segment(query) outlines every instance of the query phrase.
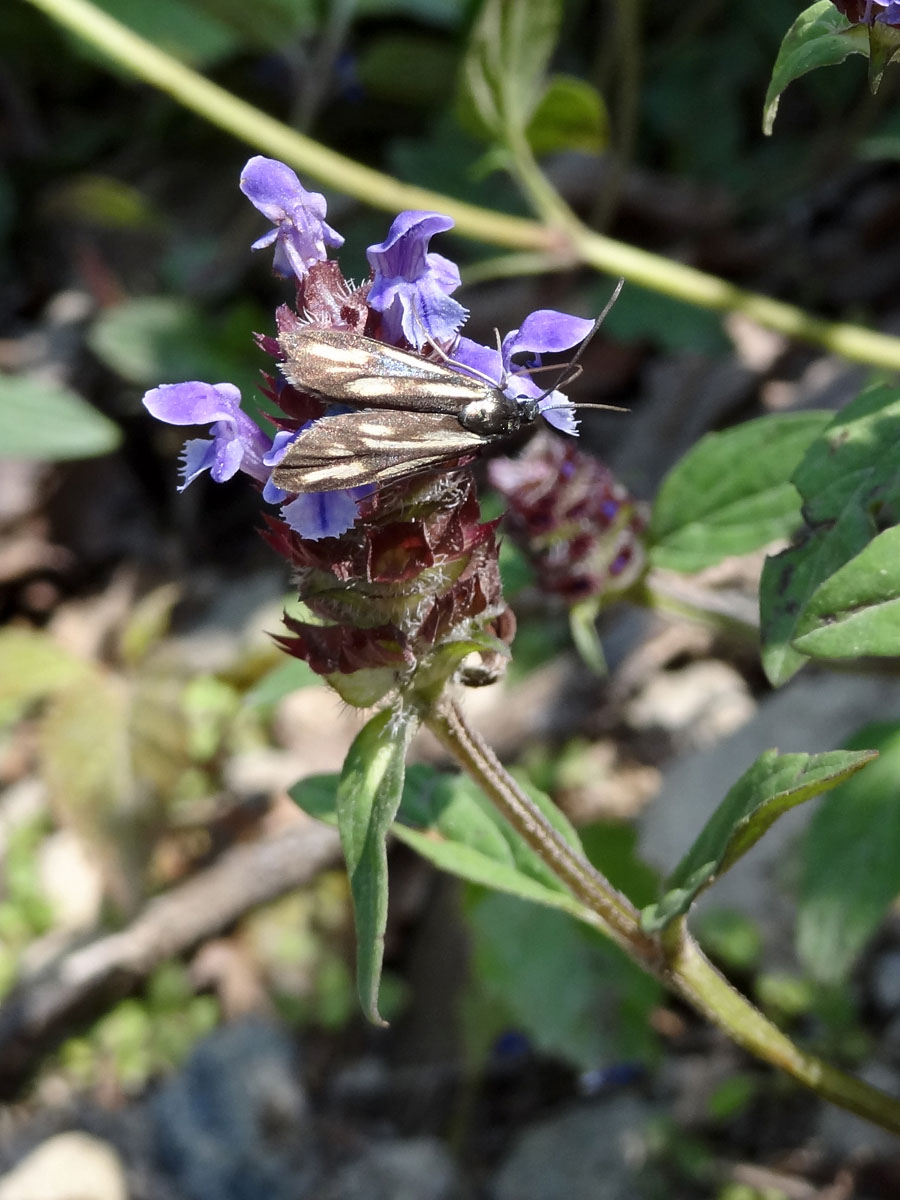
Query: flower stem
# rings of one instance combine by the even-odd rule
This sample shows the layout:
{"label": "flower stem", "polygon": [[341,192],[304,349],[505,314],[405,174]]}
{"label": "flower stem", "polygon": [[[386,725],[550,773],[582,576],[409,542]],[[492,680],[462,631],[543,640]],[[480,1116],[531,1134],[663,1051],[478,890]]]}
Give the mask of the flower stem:
{"label": "flower stem", "polygon": [[632,959],[729,1036],[739,1046],[781,1070],[822,1097],[900,1135],[900,1101],[802,1050],[744,997],[707,960],[687,930],[683,918],[673,923],[657,938],[642,931],[637,910],[578,851],[568,844],[508,773],[477,732],[470,728],[459,705],[450,701],[427,716],[426,724],[522,837],[572,891],[588,911],[583,919],[605,931]]}
{"label": "flower stem", "polygon": [[506,771],[493,751],[467,722],[457,702],[449,702],[429,714],[426,719],[429,728],[484,791],[503,815],[531,847],[569,887],[575,896],[600,918],[606,933],[633,956],[648,965],[658,960],[659,952],[654,940],[640,930],[637,911],[628,899],[614,888],[593,866],[566,841],[514,779]]}
{"label": "flower stem", "polygon": [[394,212],[404,208],[436,210],[453,217],[458,232],[475,240],[516,250],[559,255],[563,261],[575,260],[682,301],[716,311],[738,311],[766,327],[821,346],[848,359],[893,370],[900,370],[900,339],[847,323],[825,321],[799,308],[738,287],[709,274],[593,232],[571,217],[561,198],[553,198],[529,168],[527,183],[543,214],[557,219],[551,224],[510,216],[403,182],[344,157],[292,129],[216,85],[97,8],[90,0],[27,0],[134,75],[172,96],[176,101],[260,151],[277,156],[328,187],[340,190],[374,207]]}

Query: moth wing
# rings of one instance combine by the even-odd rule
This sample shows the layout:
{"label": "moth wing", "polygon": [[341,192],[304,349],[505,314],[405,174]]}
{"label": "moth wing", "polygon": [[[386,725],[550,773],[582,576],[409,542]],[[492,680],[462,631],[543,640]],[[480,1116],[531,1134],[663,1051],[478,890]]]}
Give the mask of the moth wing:
{"label": "moth wing", "polygon": [[286,357],[280,368],[288,381],[299,389],[313,392],[330,400],[371,408],[407,409],[411,411],[456,414],[464,404],[482,398],[491,391],[486,383],[456,371],[445,365],[358,334],[307,326],[280,336],[279,344]]}
{"label": "moth wing", "polygon": [[434,468],[452,459],[476,453],[492,440],[465,430],[455,417],[438,414],[419,414],[402,411],[380,413],[356,412],[324,417],[305,430],[289,448],[281,462],[272,472],[272,483],[287,491],[299,493],[330,491],[367,484],[380,485]]}

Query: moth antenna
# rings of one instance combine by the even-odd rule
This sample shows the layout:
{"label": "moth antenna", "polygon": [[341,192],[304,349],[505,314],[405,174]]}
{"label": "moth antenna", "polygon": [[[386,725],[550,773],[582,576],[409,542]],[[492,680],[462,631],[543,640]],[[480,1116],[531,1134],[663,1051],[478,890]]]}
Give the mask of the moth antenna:
{"label": "moth antenna", "polygon": [[[625,280],[622,276],[618,281],[608,301],[594,323],[590,331],[580,344],[574,356],[564,368],[556,382],[541,395],[536,398],[538,402],[562,386],[566,371],[570,371],[578,364],[580,359],[614,305],[624,285]],[[578,377],[581,372],[582,367],[577,374],[566,379],[567,383]]]}
{"label": "moth antenna", "polygon": [[630,409],[620,406],[598,403],[567,403],[547,406],[543,409],[542,413],[552,411],[571,408],[578,409],[592,409],[612,411],[627,413],[631,411]]}
{"label": "moth antenna", "polygon": [[[479,378],[489,384],[491,388],[502,388],[502,383],[493,379],[485,373],[467,364],[459,362],[446,353],[433,339],[419,317],[418,313],[414,313],[415,320],[430,347],[436,352],[443,362],[453,367],[461,368],[462,372]],[[499,332],[495,330],[496,334],[499,340]]]}

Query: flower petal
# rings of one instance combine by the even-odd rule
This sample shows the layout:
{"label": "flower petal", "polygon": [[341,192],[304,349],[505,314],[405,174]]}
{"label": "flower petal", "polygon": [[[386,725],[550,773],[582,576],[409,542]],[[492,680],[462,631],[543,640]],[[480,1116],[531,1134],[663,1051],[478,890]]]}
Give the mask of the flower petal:
{"label": "flower petal", "polygon": [[569,349],[581,343],[592,332],[594,321],[551,310],[538,310],[527,316],[519,329],[511,332],[503,341],[504,361],[508,364],[514,354],[523,352],[538,353],[551,353]]}
{"label": "flower petal", "polygon": [[276,225],[275,231],[258,239],[252,246],[257,249],[276,241],[273,269],[279,274],[294,275],[302,279],[314,263],[324,261],[327,256],[326,246],[339,247],[345,240],[325,222],[327,204],[323,194],[306,191],[294,171],[282,162],[256,155],[248,161],[242,172],[240,187],[253,205]]}
{"label": "flower petal", "polygon": [[429,241],[434,234],[452,228],[453,220],[442,214],[416,210],[410,210],[397,215],[384,242],[368,247],[367,256],[373,271],[373,279],[368,298],[369,305],[383,314],[383,337],[396,343],[402,337],[419,349],[430,341],[445,342],[451,339],[465,319],[468,311],[449,295],[461,285],[458,268],[448,258],[428,252]]}
{"label": "flower petal", "polygon": [[281,515],[288,525],[303,538],[314,541],[329,537],[336,537],[345,532],[353,526],[359,515],[355,494],[356,489],[345,490],[302,494],[281,509]]}

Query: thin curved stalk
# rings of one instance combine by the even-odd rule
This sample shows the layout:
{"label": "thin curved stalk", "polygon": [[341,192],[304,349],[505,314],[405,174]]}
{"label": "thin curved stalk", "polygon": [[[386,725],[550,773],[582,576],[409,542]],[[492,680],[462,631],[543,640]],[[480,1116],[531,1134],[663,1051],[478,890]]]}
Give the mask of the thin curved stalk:
{"label": "thin curved stalk", "polygon": [[500,213],[400,181],[347,158],[306,137],[227,92],[98,9],[88,0],[27,0],[140,79],[164,91],[186,107],[260,151],[277,156],[328,187],[341,190],[374,207],[393,212],[408,208],[442,211],[454,219],[458,233],[486,243],[523,251],[556,254],[564,261],[575,260],[691,304],[717,311],[737,311],[771,329],[821,346],[848,359],[892,370],[900,370],[900,339],[847,323],[825,321],[789,304],[736,287],[719,278],[596,233],[569,218],[562,200],[552,202],[532,177],[532,199],[538,199],[545,214],[563,221],[563,228]]}
{"label": "thin curved stalk", "polygon": [[649,936],[641,929],[637,909],[558,833],[509,774],[477,732],[469,727],[460,706],[451,702],[426,717],[427,725],[509,822],[588,909],[587,921],[606,932],[630,957],[750,1053],[780,1069],[823,1098],[900,1135],[900,1101],[802,1050],[736,989],[710,963],[688,933],[683,919],[672,923],[660,938]]}

